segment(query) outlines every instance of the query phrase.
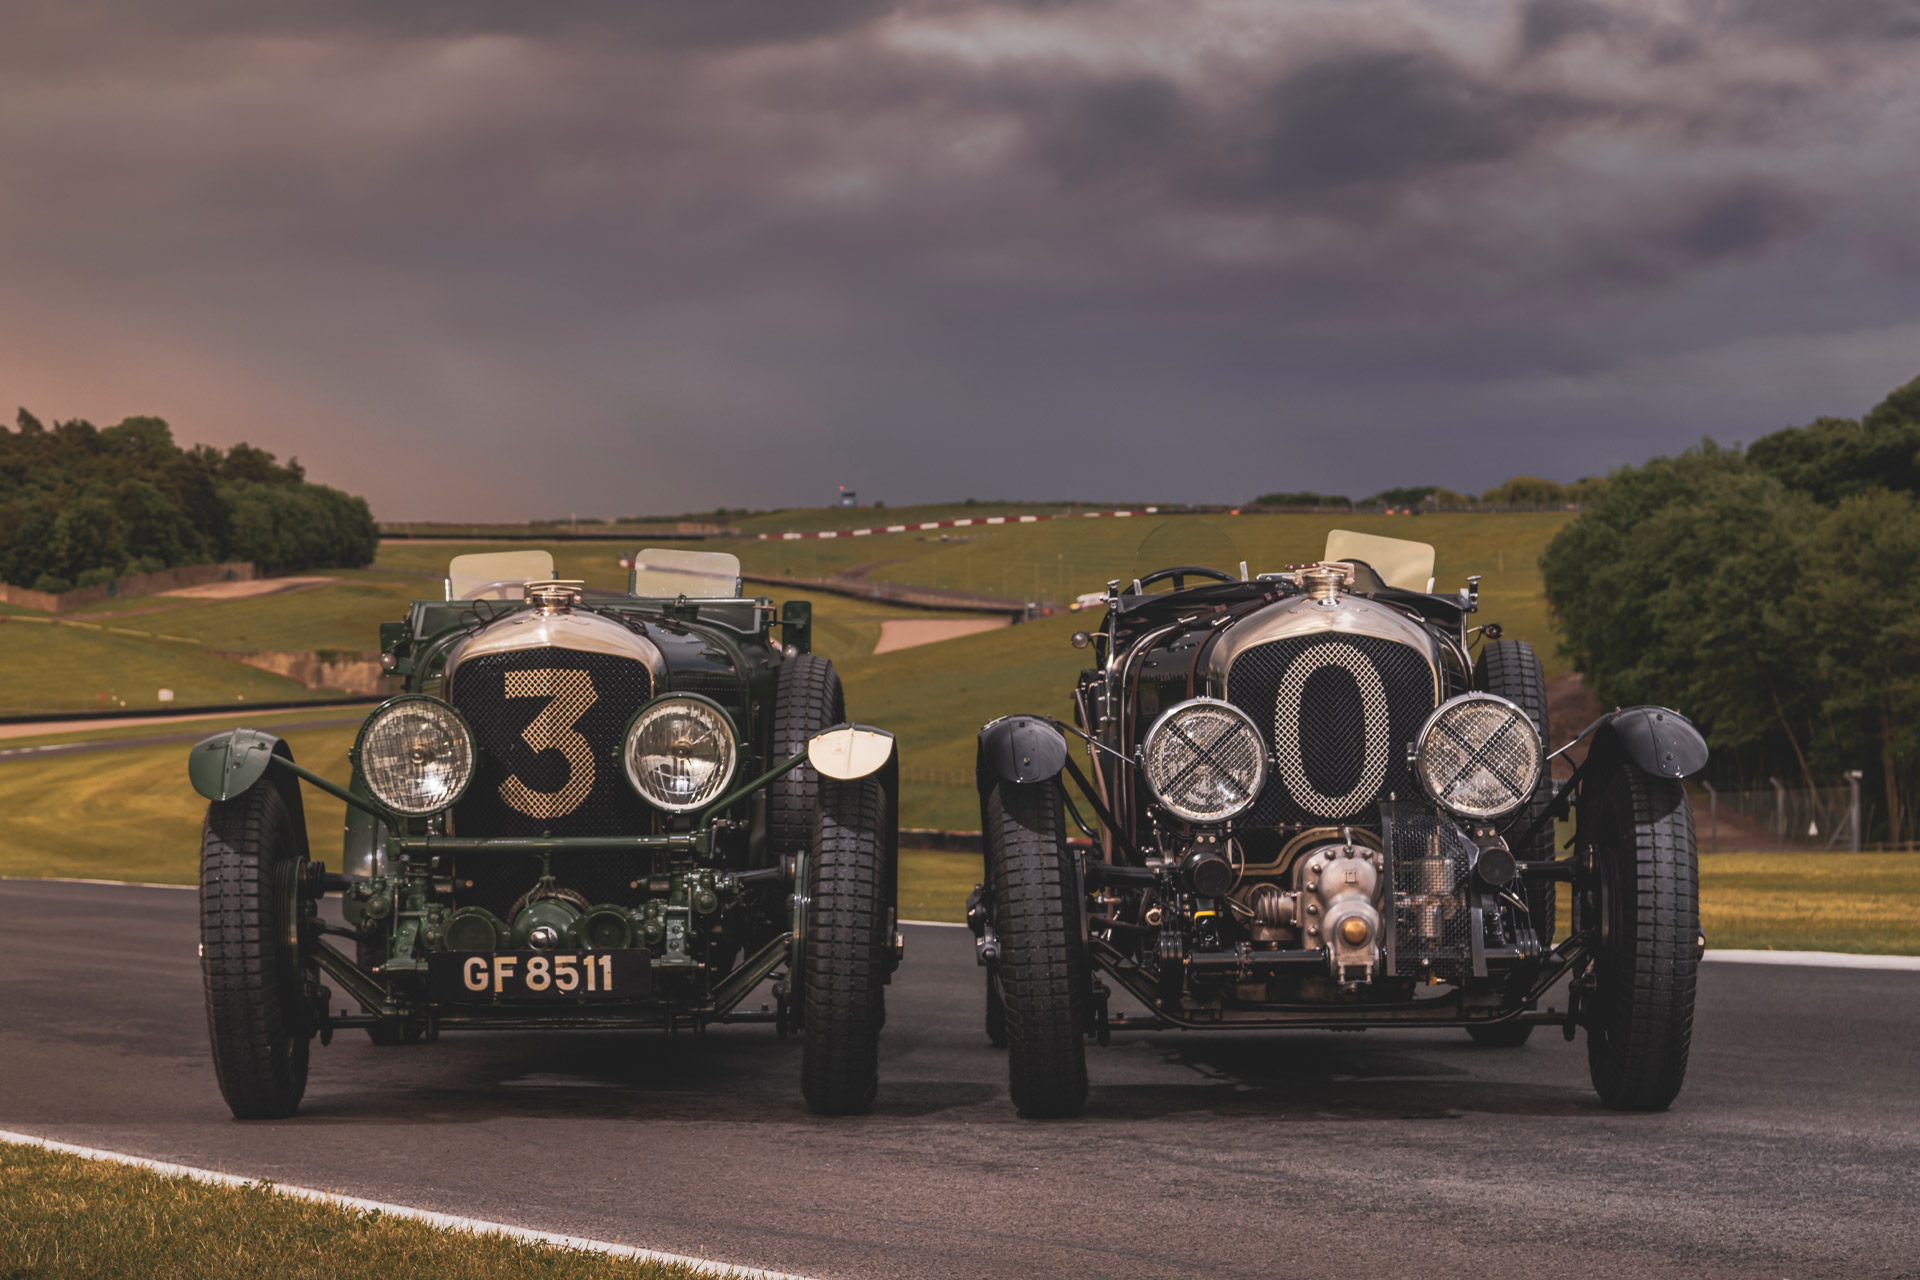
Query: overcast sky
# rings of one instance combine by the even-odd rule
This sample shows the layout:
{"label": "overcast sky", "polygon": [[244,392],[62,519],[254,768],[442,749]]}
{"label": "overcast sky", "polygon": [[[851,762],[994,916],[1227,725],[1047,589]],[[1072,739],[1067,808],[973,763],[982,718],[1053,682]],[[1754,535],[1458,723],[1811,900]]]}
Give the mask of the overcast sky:
{"label": "overcast sky", "polygon": [[12,0],[0,9],[0,407],[109,423],[134,412],[166,416],[184,441],[249,442],[303,459],[315,478],[367,495],[382,518],[497,518],[824,503],[839,483],[892,503],[965,497],[1238,500],[1281,487],[1365,494],[1398,483],[1481,489],[1518,472],[1569,480],[1714,436],[1738,441],[1825,413],[1854,416],[1920,370],[1920,0],[1586,0],[1285,3],[1281,0],[886,3],[837,0],[448,1]]}

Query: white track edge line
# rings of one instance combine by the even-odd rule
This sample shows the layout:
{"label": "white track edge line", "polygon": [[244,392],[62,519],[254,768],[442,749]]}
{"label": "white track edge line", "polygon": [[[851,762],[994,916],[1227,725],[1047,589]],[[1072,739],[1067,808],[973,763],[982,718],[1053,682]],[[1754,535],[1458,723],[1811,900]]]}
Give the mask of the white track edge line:
{"label": "white track edge line", "polygon": [[362,1212],[369,1212],[421,1222],[442,1229],[478,1235],[498,1235],[525,1242],[638,1261],[679,1266],[731,1280],[811,1280],[794,1274],[727,1264],[710,1259],[537,1230],[278,1183],[265,1178],[250,1178],[51,1140],[36,1135],[0,1130],[0,1142],[36,1147],[85,1158],[145,1169],[165,1176],[184,1177],[206,1184],[228,1186],[258,1186],[294,1198]]}
{"label": "white track edge line", "polygon": [[1765,965],[1912,971],[1920,971],[1920,956],[1825,952],[1727,949],[1709,949],[1704,954],[1704,960]]}
{"label": "white track edge line", "polygon": [[0,876],[0,883],[50,883],[95,885],[115,887],[133,887],[157,889],[197,891],[200,886],[193,884],[177,884],[150,882],[135,882],[107,879],[58,877]]}
{"label": "white track edge line", "polygon": [[959,922],[922,920],[914,919],[899,920],[901,924],[935,927],[968,928],[966,924]]}

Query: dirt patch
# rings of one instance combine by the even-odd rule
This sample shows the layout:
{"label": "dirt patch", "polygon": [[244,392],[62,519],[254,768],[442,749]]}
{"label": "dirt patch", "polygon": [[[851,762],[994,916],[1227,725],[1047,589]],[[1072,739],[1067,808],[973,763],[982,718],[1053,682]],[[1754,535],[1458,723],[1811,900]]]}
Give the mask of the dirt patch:
{"label": "dirt patch", "polygon": [[381,667],[378,652],[358,653],[335,651],[212,651],[215,655],[300,682],[310,690],[333,689],[352,694],[382,696],[398,691],[401,678],[388,675]]}
{"label": "dirt patch", "polygon": [[191,587],[179,588],[159,593],[166,596],[205,599],[235,599],[272,594],[338,583],[341,579],[326,577],[281,577],[217,582]]}
{"label": "dirt patch", "polygon": [[882,622],[880,638],[874,649],[875,655],[959,637],[1008,626],[1011,620],[1004,618],[933,618],[929,619],[892,619]]}
{"label": "dirt patch", "polygon": [[[1552,739],[1548,749],[1553,750],[1594,722],[1603,713],[1600,704],[1577,672],[1553,678],[1546,683],[1549,727]],[[1582,743],[1552,763],[1556,777],[1570,777],[1574,764],[1585,758],[1586,744]]]}

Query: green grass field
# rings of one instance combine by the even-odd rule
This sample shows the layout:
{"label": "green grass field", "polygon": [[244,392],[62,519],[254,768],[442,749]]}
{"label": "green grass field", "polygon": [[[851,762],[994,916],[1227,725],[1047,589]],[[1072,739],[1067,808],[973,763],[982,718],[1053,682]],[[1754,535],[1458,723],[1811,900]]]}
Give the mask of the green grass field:
{"label": "green grass field", "polygon": [[[0,875],[192,884],[198,879],[198,850],[205,803],[186,782],[187,742],[32,760],[0,759]],[[346,754],[358,729],[355,724],[333,728],[301,730],[286,734],[298,762],[343,785],[350,779]],[[314,858],[338,866],[345,805],[306,787],[304,804]],[[224,720],[7,740],[0,748],[103,737],[215,733],[241,722]],[[314,718],[314,711],[249,717],[244,723],[272,729],[274,723]]]}
{"label": "green grass field", "polygon": [[210,653],[191,639],[171,639],[162,615],[110,623],[58,622],[8,617],[0,625],[0,714],[73,710],[145,709],[160,706],[159,689],[171,688],[176,704],[188,706],[340,696],[323,691],[310,692],[301,684]]}
{"label": "green grass field", "polygon": [[12,1280],[381,1280],[678,1280],[700,1274],[681,1267],[639,1262],[502,1237],[442,1229],[412,1220],[299,1199],[276,1193],[269,1184],[222,1186],[19,1144],[0,1144],[0,1277]]}

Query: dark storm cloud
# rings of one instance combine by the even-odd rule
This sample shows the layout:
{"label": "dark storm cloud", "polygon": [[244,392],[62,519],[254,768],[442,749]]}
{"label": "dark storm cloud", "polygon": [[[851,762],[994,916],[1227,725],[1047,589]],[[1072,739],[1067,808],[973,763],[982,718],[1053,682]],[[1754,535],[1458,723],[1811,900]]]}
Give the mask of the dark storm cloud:
{"label": "dark storm cloud", "polygon": [[1520,41],[1524,54],[1533,55],[1555,48],[1571,38],[1589,33],[1604,32],[1616,25],[1617,16],[1614,11],[1591,0],[1529,0],[1520,8]]}
{"label": "dark storm cloud", "polygon": [[240,36],[371,39],[443,39],[493,35],[537,39],[574,39],[690,50],[719,50],[784,43],[823,36],[871,22],[899,7],[893,0],[809,0],[805,3],[768,3],[764,0],[571,0],[555,3],[527,3],[523,0],[421,0],[398,4],[380,0],[309,0],[303,3],[261,3],[256,0],[184,0],[162,5],[139,5],[107,0],[76,0],[60,5],[62,26],[88,23],[151,35],[230,38]]}
{"label": "dark storm cloud", "polygon": [[1734,438],[1823,412],[1852,412],[1920,368],[1920,277],[1906,214],[1920,194],[1920,80],[1900,5],[1852,0],[1805,19],[1795,8],[1551,0],[1435,6],[1095,0],[1072,4],[142,5],[96,2],[11,8],[0,28],[0,392],[47,415],[164,412],[196,439],[254,438],[399,515],[653,510],[810,501],[841,481],[893,502],[958,494],[1244,497],[1247,486],[1371,489],[1421,480],[1477,489],[1519,470],[1571,476],[1717,434]]}

